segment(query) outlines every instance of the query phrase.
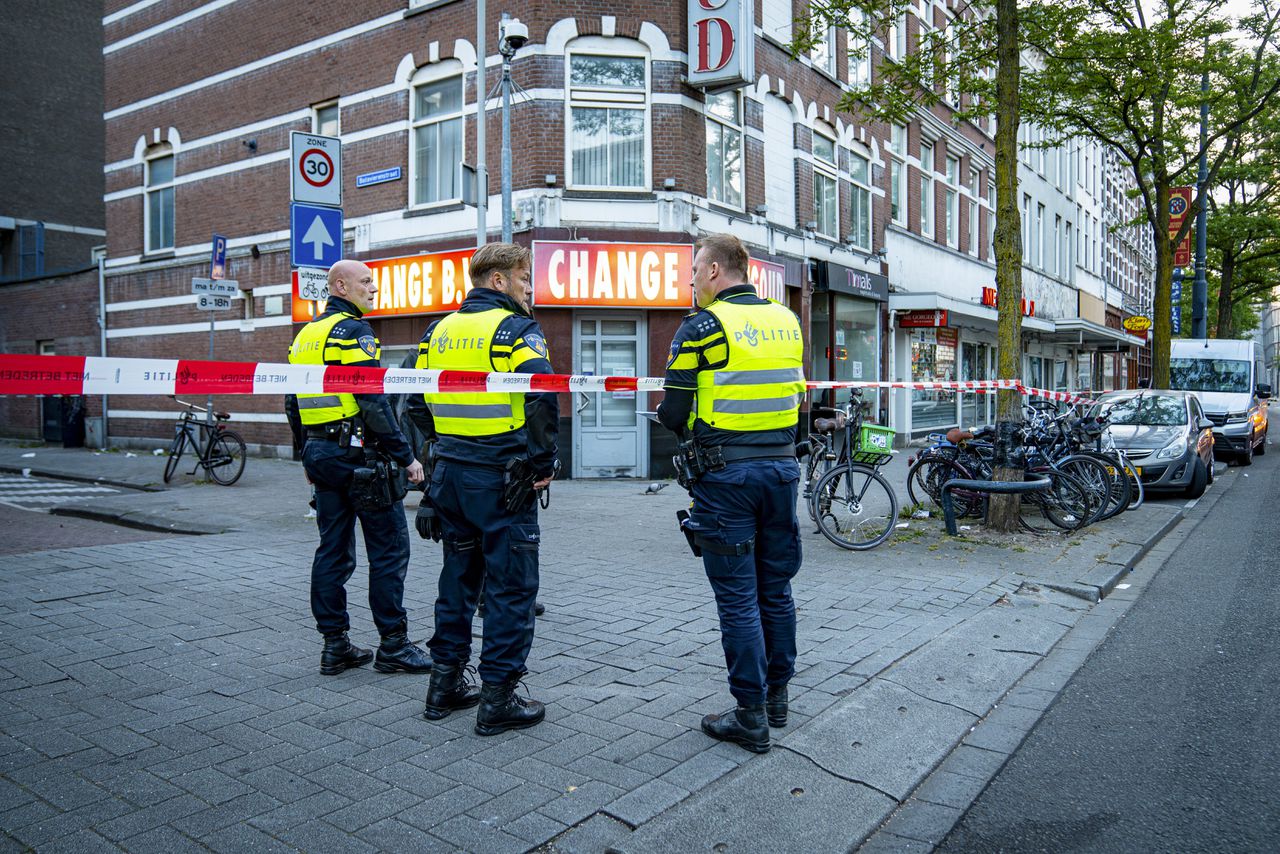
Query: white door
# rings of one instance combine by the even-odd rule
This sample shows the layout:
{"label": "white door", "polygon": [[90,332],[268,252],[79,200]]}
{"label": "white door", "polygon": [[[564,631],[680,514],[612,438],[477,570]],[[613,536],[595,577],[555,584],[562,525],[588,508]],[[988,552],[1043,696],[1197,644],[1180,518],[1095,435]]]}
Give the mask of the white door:
{"label": "white door", "polygon": [[[626,392],[574,393],[574,477],[647,477],[647,422],[637,411],[645,409],[646,393]],[[642,315],[625,313],[589,314],[575,313],[575,373],[608,376],[638,376],[638,367],[646,364],[645,327]]]}

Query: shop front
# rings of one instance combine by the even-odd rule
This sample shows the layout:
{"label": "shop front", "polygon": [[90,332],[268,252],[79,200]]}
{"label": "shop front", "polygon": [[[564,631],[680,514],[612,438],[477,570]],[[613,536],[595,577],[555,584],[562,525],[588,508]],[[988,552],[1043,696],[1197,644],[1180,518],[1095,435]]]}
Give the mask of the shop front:
{"label": "shop front", "polygon": [[[564,374],[663,377],[671,338],[692,304],[692,244],[532,240],[533,309],[548,341],[553,370]],[[663,477],[670,474],[675,437],[650,417],[661,393],[613,391],[560,395],[560,457],[566,477]],[[456,309],[469,289],[469,262],[473,248],[395,258],[366,260],[379,284],[378,306],[366,315],[383,342],[383,366],[401,366],[416,353],[417,343],[433,317]],[[760,295],[779,300],[799,312],[803,265],[797,260],[761,256],[751,259],[750,278]],[[302,323],[314,317],[327,294],[299,283],[295,272],[293,319]]]}
{"label": "shop front", "polygon": [[[811,353],[809,377],[815,380],[842,381],[877,381],[881,379],[881,333],[885,304],[888,298],[888,280],[884,276],[841,266],[830,261],[814,261],[812,267],[814,286],[810,309]],[[886,423],[887,415],[883,410],[879,390],[867,389],[862,396],[880,423]],[[829,404],[835,402],[835,395],[828,393],[822,397]]]}

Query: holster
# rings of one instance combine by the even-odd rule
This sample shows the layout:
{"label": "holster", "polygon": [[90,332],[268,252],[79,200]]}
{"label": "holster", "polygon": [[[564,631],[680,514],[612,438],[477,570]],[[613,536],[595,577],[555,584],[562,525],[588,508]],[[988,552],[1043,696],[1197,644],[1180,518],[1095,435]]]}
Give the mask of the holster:
{"label": "holster", "polygon": [[675,512],[678,520],[679,526],[687,541],[692,553],[696,557],[702,557],[702,552],[697,542],[696,536],[693,530],[686,525],[690,517],[689,510],[682,509]]}
{"label": "holster", "polygon": [[687,491],[706,473],[723,469],[726,464],[721,448],[704,446],[692,438],[679,443],[673,461],[677,476],[677,483]]}
{"label": "holster", "polygon": [[381,458],[376,458],[367,465],[355,468],[349,490],[349,496],[357,509],[372,512],[388,509],[405,496],[408,488],[407,473],[392,461]]}
{"label": "holster", "polygon": [[726,556],[742,556],[750,553],[754,545],[754,536],[744,543],[730,544],[722,543],[705,537],[698,527],[697,523],[693,521],[690,512],[682,509],[677,511],[676,515],[694,557],[702,557],[704,551],[717,555]]}
{"label": "holster", "polygon": [[538,480],[531,464],[526,457],[517,457],[508,461],[505,467],[503,478],[503,502],[507,511],[513,513],[525,510],[534,499],[533,484]]}

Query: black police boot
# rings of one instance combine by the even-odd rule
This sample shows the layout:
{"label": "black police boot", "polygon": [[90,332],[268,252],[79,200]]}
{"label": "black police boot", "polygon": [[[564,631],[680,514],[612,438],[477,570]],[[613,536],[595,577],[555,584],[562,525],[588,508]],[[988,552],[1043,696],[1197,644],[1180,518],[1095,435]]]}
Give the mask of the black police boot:
{"label": "black police boot", "polygon": [[769,728],[764,705],[740,706],[731,711],[720,714],[709,714],[702,719],[701,725],[704,732],[715,739],[732,742],[752,752],[765,753],[769,751],[771,746]]}
{"label": "black police boot", "polygon": [[515,692],[521,678],[517,675],[502,683],[484,683],[480,693],[480,701],[475,728],[476,734],[483,736],[495,735],[510,730],[530,727],[542,721],[545,716],[545,706],[540,702],[518,696]]}
{"label": "black police boot", "polygon": [[769,686],[765,703],[769,726],[778,728],[787,726],[788,715],[788,695],[787,684],[779,686]]}
{"label": "black police boot", "polygon": [[539,616],[543,615],[545,611],[545,606],[538,602],[535,602],[535,608],[534,610],[535,616]]}
{"label": "black police boot", "polygon": [[374,657],[371,650],[355,646],[349,641],[348,633],[344,631],[324,635],[324,647],[322,653],[320,671],[322,675],[336,675],[349,668],[359,667],[368,663]]}
{"label": "black police boot", "polygon": [[462,664],[435,664],[432,671],[423,714],[424,718],[431,720],[440,720],[448,716],[452,711],[474,707],[480,702],[480,690],[470,681]]}
{"label": "black police boot", "polygon": [[429,656],[421,649],[409,641],[406,628],[401,628],[383,637],[377,653],[374,669],[382,673],[404,672],[417,674],[431,672],[433,664]]}

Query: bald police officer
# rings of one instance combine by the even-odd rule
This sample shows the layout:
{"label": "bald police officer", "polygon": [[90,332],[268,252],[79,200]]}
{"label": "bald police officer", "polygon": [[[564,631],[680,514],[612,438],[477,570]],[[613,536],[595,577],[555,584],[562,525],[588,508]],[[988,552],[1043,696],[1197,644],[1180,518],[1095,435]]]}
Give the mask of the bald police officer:
{"label": "bald police officer", "polygon": [[796,505],[799,471],[794,448],[800,404],[804,390],[802,333],[796,316],[782,304],[759,298],[748,281],[748,252],[734,235],[716,234],[699,240],[692,268],[696,311],[685,318],[672,341],[659,420],[686,440],[692,439],[705,466],[691,486],[692,508],[682,523],[701,554],[717,604],[731,692],[738,704],[732,711],[704,716],[701,727],[709,735],[763,754],[771,747],[769,726],[785,726],[788,708],[787,685],[793,674],[796,655],[796,618],[790,583],[802,563]]}
{"label": "bald police officer", "polygon": [[[555,393],[476,393],[432,394],[411,398],[408,413],[429,441],[435,441],[434,463],[427,496],[440,518],[444,553],[435,612],[435,633],[428,644],[434,664],[423,716],[434,721],[479,703],[475,731],[483,736],[535,725],[545,717],[544,705],[515,693],[532,644],[538,576],[539,531],[535,490],[548,485],[555,471],[559,407]],[[528,249],[509,243],[490,243],[475,251],[468,268],[473,286],[458,311],[430,325],[421,341],[417,368],[522,373],[552,373],[546,340],[530,312],[530,255]],[[472,621],[482,589],[486,608],[479,668],[482,687],[479,692],[462,674],[471,654]],[[522,457],[536,480],[511,510],[504,500],[505,471]]]}
{"label": "bald police officer", "polygon": [[[395,420],[385,394],[290,394],[285,403],[296,445],[302,445],[304,470],[315,487],[316,512],[321,541],[312,564],[311,604],[317,627],[324,639],[320,673],[331,676],[370,662],[374,653],[350,643],[345,584],[355,570],[355,521],[360,520],[369,562],[369,600],[374,622],[382,638],[374,668],[381,672],[425,673],[431,668],[428,656],[408,640],[403,594],[410,550],[404,511],[400,500],[373,506],[352,496],[353,479],[378,457],[392,459],[405,469],[410,482],[421,483],[424,472]],[[328,272],[329,297],[323,313],[300,330],[292,344],[289,357],[292,364],[380,367],[380,344],[363,314],[374,307],[378,289],[369,268],[357,260],[339,260]]]}

